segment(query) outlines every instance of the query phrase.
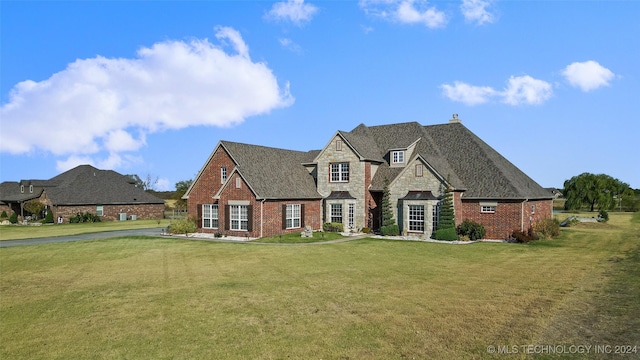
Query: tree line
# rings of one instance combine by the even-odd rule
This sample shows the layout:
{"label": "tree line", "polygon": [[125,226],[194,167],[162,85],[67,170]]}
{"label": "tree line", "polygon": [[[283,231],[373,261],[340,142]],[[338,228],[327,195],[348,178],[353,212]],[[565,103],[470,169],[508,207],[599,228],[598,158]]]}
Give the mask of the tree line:
{"label": "tree line", "polygon": [[628,184],[610,176],[605,174],[582,173],[564,182],[564,187],[563,194],[566,199],[565,206],[565,210],[579,210],[588,207],[590,211],[601,210],[606,210],[623,209],[632,211],[636,211],[640,210],[640,190],[634,190]]}

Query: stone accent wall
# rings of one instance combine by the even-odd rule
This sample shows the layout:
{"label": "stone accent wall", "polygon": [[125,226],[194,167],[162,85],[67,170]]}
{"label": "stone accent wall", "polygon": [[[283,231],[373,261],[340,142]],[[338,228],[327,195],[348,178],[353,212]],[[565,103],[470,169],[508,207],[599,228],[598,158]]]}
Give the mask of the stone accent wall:
{"label": "stone accent wall", "polygon": [[[348,201],[356,204],[355,213],[355,228],[360,229],[367,226],[368,212],[368,205],[366,202],[368,190],[366,172],[366,162],[360,160],[356,153],[343,141],[342,149],[337,151],[336,142],[344,140],[337,134],[323,150],[318,159],[317,168],[317,183],[318,193],[324,197],[329,196],[332,191],[347,191],[355,198]],[[330,163],[343,163],[345,162],[349,163],[349,182],[330,182]],[[323,209],[323,222],[328,222],[330,217],[330,202],[325,201],[325,205]],[[347,207],[343,204],[343,222],[346,228],[347,220]]]}
{"label": "stone accent wall", "polygon": [[[456,216],[456,223],[459,224],[458,219],[462,220],[470,220],[481,224],[485,227],[486,233],[485,238],[490,239],[505,239],[509,237],[514,230],[526,231],[530,227],[534,226],[538,221],[552,217],[552,200],[522,201],[503,201],[497,202],[495,213],[481,213],[481,203],[486,201],[474,200],[463,200],[461,210]],[[531,205],[535,205],[535,213],[532,213]]]}

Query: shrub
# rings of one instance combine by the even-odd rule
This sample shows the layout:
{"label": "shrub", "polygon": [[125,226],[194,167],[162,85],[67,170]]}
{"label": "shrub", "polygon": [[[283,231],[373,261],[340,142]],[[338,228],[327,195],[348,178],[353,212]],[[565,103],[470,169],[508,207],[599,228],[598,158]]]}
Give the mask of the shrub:
{"label": "shrub", "polygon": [[457,234],[461,236],[466,236],[469,240],[473,241],[483,239],[486,233],[484,226],[478,223],[468,220],[464,220],[457,228]]}
{"label": "shrub", "polygon": [[395,224],[392,225],[382,226],[380,229],[382,235],[385,236],[395,236],[399,235],[399,226]]}
{"label": "shrub", "polygon": [[9,218],[9,220],[11,224],[15,224],[18,223],[18,217],[16,213],[14,212]]}
{"label": "shrub", "polygon": [[342,223],[332,222],[330,223],[324,223],[323,226],[323,231],[328,232],[343,232],[344,230],[344,226]]}
{"label": "shrub", "polygon": [[172,234],[185,234],[192,233],[196,231],[196,225],[194,221],[190,219],[178,219],[171,224],[168,228],[168,232]]}
{"label": "shrub", "polygon": [[551,239],[560,235],[560,224],[558,220],[554,219],[545,219],[538,222],[534,227],[534,233],[539,237],[543,239]]}
{"label": "shrub", "polygon": [[71,216],[69,219],[70,224],[71,223],[82,223],[89,222],[87,223],[101,222],[101,221],[100,217],[94,214],[92,214],[88,212],[86,213],[78,212],[75,216]]}
{"label": "shrub", "polygon": [[455,241],[458,240],[458,236],[456,232],[456,228],[448,228],[444,229],[437,229],[434,235],[434,239],[439,240],[451,241]]}
{"label": "shrub", "polygon": [[603,209],[599,211],[597,220],[600,222],[607,222],[609,219],[609,215],[607,211]]}
{"label": "shrub", "polygon": [[361,229],[361,232],[365,234],[371,233],[370,232],[371,230],[369,229],[371,228],[365,227]]}
{"label": "shrub", "polygon": [[44,222],[45,224],[49,224],[54,223],[53,215],[52,211],[48,210],[45,216]]}
{"label": "shrub", "polygon": [[508,239],[509,242],[520,243],[528,243],[533,241],[538,240],[538,238],[534,233],[532,228],[529,228],[527,232],[516,230],[512,232],[510,239]]}
{"label": "shrub", "polygon": [[6,211],[3,210],[1,214],[0,215],[0,219],[4,219],[8,218],[8,216],[6,212]]}

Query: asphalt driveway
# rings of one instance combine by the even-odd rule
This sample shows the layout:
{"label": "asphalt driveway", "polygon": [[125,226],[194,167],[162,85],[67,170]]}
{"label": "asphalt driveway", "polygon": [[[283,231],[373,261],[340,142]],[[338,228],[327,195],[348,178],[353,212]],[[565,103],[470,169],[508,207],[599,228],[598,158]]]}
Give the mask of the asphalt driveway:
{"label": "asphalt driveway", "polygon": [[121,237],[138,236],[160,236],[163,228],[159,227],[159,228],[138,229],[130,230],[123,230],[91,233],[76,235],[50,237],[27,239],[0,241],[0,248],[19,246],[53,243],[79,241],[94,240]]}

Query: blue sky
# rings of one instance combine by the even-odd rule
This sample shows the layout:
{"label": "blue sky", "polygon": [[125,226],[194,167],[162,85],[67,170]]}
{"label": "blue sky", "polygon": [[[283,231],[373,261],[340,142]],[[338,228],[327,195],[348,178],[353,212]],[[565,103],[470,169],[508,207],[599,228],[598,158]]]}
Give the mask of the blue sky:
{"label": "blue sky", "polygon": [[4,1],[0,1],[1,58],[0,181],[47,179],[80,164],[89,163],[97,167],[157,179],[158,190],[173,190],[176,182],[194,177],[220,139],[297,150],[321,149],[338,129],[348,131],[360,124],[373,125],[415,121],[425,125],[446,123],[455,112],[467,127],[544,187],[562,187],[564,181],[583,172],[605,173],[640,189],[640,167],[637,158],[640,124],[637,113],[640,91],[640,1],[412,1],[408,0],[324,1]]}

